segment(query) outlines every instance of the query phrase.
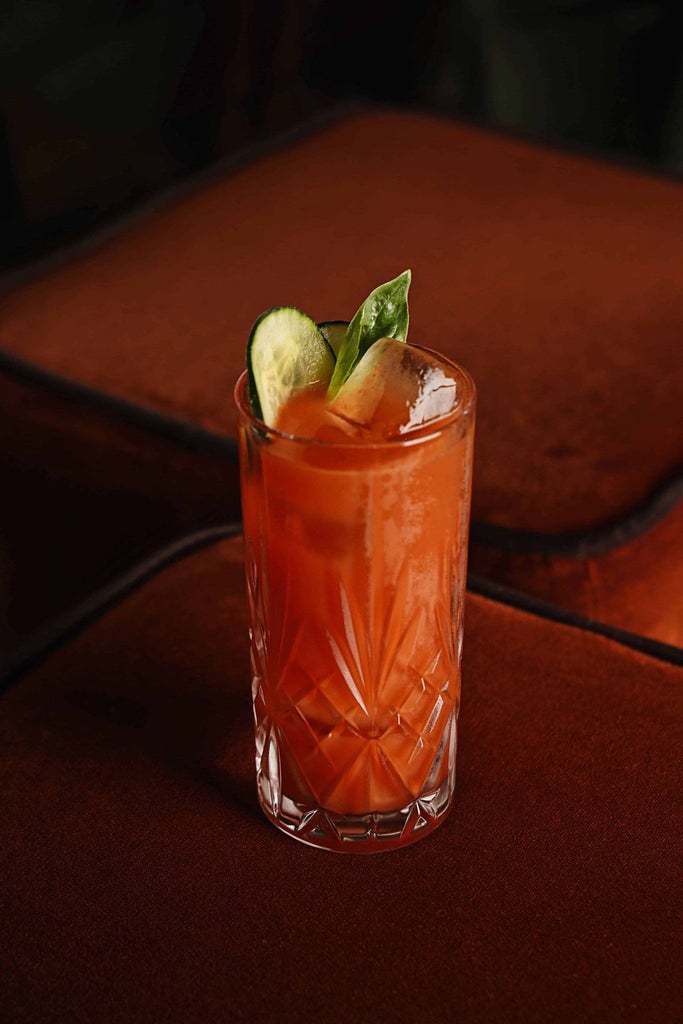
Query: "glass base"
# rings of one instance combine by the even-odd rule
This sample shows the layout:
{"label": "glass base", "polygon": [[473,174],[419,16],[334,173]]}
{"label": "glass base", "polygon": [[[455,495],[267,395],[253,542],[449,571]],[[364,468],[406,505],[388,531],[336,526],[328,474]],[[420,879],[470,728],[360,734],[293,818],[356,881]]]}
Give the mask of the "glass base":
{"label": "glass base", "polygon": [[259,802],[265,815],[277,828],[306,845],[335,852],[354,853],[373,853],[403,848],[430,834],[446,817],[451,807],[454,787],[454,775],[449,772],[437,790],[422,795],[401,809],[356,815],[344,815],[315,806],[299,803],[282,793],[277,811],[270,803],[262,787],[258,787]]}

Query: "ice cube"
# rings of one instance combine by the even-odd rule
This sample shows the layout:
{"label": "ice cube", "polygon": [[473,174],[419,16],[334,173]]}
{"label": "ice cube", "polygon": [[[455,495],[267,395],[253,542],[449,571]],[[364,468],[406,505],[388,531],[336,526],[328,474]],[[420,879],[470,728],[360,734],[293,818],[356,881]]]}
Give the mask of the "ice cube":
{"label": "ice cube", "polygon": [[359,362],[328,407],[330,413],[349,423],[386,436],[407,432],[445,415],[454,409],[460,397],[456,379],[445,364],[426,351],[386,337],[374,343]]}

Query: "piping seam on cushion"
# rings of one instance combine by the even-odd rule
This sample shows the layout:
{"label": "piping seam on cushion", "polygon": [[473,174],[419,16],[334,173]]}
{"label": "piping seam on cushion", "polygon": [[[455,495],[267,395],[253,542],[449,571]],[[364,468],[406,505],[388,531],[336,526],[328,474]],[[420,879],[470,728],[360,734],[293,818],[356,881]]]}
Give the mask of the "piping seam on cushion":
{"label": "piping seam on cushion", "polygon": [[614,626],[569,610],[493,580],[473,573],[468,573],[467,589],[475,594],[551,621],[611,639],[627,647],[671,664],[683,666],[683,648]]}
{"label": "piping seam on cushion", "polygon": [[58,616],[35,634],[29,642],[14,655],[0,673],[0,696],[25,674],[79,633],[83,629],[147,581],[174,563],[200,550],[241,533],[241,523],[230,522],[192,532],[162,547],[90,594],[87,598],[62,615]]}

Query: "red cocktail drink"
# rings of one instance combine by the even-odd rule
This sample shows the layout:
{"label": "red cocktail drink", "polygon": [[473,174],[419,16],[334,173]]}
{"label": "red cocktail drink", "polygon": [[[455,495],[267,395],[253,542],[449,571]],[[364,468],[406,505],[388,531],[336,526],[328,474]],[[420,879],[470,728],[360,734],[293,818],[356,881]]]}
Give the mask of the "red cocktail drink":
{"label": "red cocktail drink", "polygon": [[[397,848],[427,834],[445,817],[453,796],[475,401],[474,385],[465,370],[415,346],[394,342],[404,371],[372,397],[371,414],[327,401],[324,386],[296,394],[282,409],[275,427],[268,427],[251,412],[246,373],[237,384],[236,398],[240,416],[240,450],[246,569],[250,609],[258,794],[266,815],[283,830],[312,845],[355,852]],[[442,394],[416,416],[424,365],[442,376],[431,389]]]}

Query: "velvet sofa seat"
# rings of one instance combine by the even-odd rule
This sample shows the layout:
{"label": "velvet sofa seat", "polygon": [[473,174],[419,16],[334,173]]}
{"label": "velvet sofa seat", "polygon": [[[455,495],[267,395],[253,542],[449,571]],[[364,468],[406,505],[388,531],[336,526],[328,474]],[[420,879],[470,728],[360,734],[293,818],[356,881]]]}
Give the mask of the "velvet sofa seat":
{"label": "velvet sofa seat", "polygon": [[246,611],[241,538],[235,537],[178,560],[135,588],[7,689],[0,699],[0,799],[2,803],[0,1015],[13,1022],[236,1021],[456,1020],[467,1022],[671,1024],[678,1020],[683,992],[678,964],[681,931],[675,895],[680,878],[675,837],[680,831],[680,731],[683,724],[683,659],[653,644],[654,657],[616,641],[476,595],[468,594],[457,794],[452,816],[433,835],[402,852],[351,858],[309,849],[280,835],[260,814],[255,801]]}
{"label": "velvet sofa seat", "polygon": [[349,317],[373,285],[411,265],[414,277],[411,299],[412,338],[457,358],[471,370],[479,389],[471,568],[583,615],[672,643],[683,644],[683,447],[680,268],[683,261],[683,191],[680,183],[422,115],[374,112],[350,116],[160,203],[122,228],[28,280],[10,282],[0,303],[0,340],[8,369],[15,360],[191,425],[229,442],[235,437],[231,390],[244,361],[245,340],[255,315],[272,304],[296,304],[319,318]]}
{"label": "velvet sofa seat", "polygon": [[189,531],[211,531],[224,526],[226,519],[239,520],[239,491],[233,452],[209,442],[199,431],[150,416],[143,409],[128,407],[53,379],[24,378],[15,365],[13,373],[0,374],[0,674],[64,632],[86,607],[128,568]]}

